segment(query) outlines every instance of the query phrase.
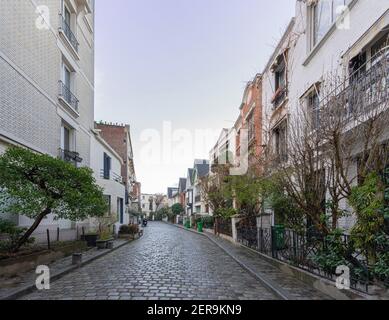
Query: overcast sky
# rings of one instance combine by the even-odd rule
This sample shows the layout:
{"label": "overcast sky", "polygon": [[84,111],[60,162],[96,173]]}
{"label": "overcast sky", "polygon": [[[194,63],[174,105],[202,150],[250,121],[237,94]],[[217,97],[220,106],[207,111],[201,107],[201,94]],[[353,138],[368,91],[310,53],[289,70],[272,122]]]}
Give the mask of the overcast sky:
{"label": "overcast sky", "polygon": [[95,119],[111,122],[126,123],[131,125],[137,179],[142,183],[142,193],[166,192],[167,186],[176,186],[180,177],[186,177],[187,168],[192,166],[194,159],[209,158],[209,151],[223,127],[232,127],[238,116],[245,84],[261,71],[294,14],[295,0],[96,0],[96,98]]}

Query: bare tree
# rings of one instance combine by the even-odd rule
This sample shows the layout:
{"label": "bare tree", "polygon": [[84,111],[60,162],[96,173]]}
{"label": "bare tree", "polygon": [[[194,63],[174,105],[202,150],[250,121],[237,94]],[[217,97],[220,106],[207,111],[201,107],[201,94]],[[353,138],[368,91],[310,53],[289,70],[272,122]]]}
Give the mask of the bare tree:
{"label": "bare tree", "polygon": [[[272,130],[268,136],[269,141],[261,161],[265,167],[264,174],[273,175],[276,171],[287,193],[305,214],[307,220],[311,221],[318,230],[326,234],[333,229],[337,228],[339,219],[344,213],[342,202],[350,197],[353,188],[358,182],[362,182],[372,171],[379,172],[384,168],[388,158],[388,144],[384,143],[388,138],[389,113],[388,109],[389,87],[389,56],[387,48],[379,54],[369,68],[361,68],[347,77],[339,76],[335,73],[329,74],[322,83],[315,85],[312,95],[316,100],[303,99],[302,104],[288,118],[288,137],[284,142],[288,146],[282,150],[274,144]],[[331,218],[331,225],[324,219],[328,213]]]}
{"label": "bare tree", "polygon": [[201,178],[200,181],[200,192],[202,197],[207,205],[215,212],[221,209],[230,207],[231,199],[229,195],[229,190],[228,181],[230,165],[224,165],[215,163],[211,168],[212,174]]}

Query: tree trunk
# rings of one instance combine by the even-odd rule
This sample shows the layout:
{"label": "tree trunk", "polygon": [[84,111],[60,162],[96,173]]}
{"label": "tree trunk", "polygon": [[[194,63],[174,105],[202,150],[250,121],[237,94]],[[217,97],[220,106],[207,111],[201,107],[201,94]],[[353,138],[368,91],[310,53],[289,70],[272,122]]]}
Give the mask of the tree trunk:
{"label": "tree trunk", "polygon": [[28,240],[32,234],[37,228],[41,222],[44,218],[46,216],[51,213],[51,209],[47,208],[38,216],[32,225],[26,232],[19,240],[17,244],[12,251],[15,252],[17,252]]}

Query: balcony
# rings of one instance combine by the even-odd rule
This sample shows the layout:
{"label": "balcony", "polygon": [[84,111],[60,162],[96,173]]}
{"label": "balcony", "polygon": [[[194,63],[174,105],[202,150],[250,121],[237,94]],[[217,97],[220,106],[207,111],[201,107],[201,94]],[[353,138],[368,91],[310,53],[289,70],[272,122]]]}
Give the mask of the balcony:
{"label": "balcony", "polygon": [[117,182],[122,184],[123,183],[123,179],[121,175],[119,175],[116,173],[112,171],[109,171],[102,169],[100,171],[100,178],[107,180],[109,180]]}
{"label": "balcony", "polygon": [[79,101],[67,86],[61,81],[58,82],[59,90],[59,100],[64,103],[63,104],[69,108],[78,115],[79,113]]}
{"label": "balcony", "polygon": [[[388,108],[389,92],[389,46],[378,55],[372,61],[367,63],[351,74],[351,76],[333,89],[320,103],[319,120],[327,116],[340,117],[345,125],[353,121],[362,122],[372,116],[376,116]],[[367,68],[368,63],[371,67]]]}
{"label": "balcony", "polygon": [[67,22],[62,14],[60,14],[60,26],[59,30],[61,34],[62,32],[66,38],[66,39],[73,49],[77,54],[78,52],[79,43],[71,28]]}
{"label": "balcony", "polygon": [[281,106],[286,99],[287,97],[287,88],[285,87],[279,87],[273,97],[271,101],[274,107],[274,109],[276,109]]}
{"label": "balcony", "polygon": [[82,163],[83,159],[79,156],[79,153],[72,151],[61,149],[59,149],[59,159],[72,164],[77,167],[78,162],[79,163]]}

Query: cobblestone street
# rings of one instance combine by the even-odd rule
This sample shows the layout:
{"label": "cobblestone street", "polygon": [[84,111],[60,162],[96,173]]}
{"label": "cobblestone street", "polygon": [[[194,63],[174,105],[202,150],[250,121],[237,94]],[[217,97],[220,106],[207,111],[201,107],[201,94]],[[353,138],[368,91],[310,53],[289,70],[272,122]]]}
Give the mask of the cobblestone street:
{"label": "cobblestone street", "polygon": [[23,299],[30,299],[61,300],[65,299],[90,300],[140,300],[149,299],[154,300],[195,299],[203,300],[214,299],[233,300],[237,299],[250,300],[276,299],[278,298],[218,247],[206,238],[166,224],[154,222],[149,224],[145,231],[144,237],[72,273],[65,276],[61,279],[52,283],[49,291],[34,292]]}

